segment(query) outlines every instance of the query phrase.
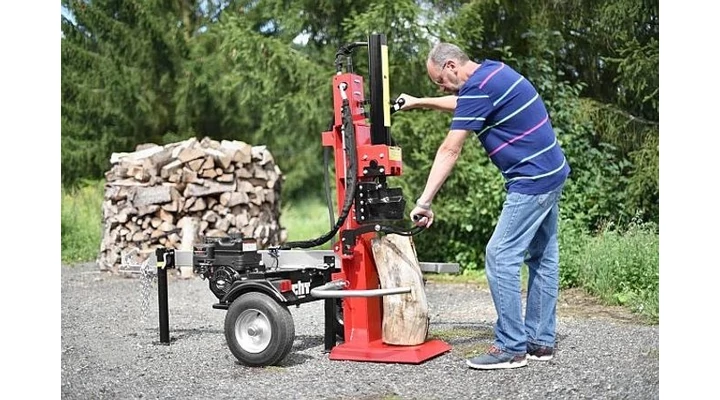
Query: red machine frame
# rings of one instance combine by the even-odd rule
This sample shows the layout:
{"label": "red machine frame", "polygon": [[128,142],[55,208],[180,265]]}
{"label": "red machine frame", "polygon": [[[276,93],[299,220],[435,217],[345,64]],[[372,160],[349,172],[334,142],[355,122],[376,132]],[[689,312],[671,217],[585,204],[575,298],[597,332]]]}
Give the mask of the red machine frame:
{"label": "red machine frame", "polygon": [[[334,150],[338,206],[341,210],[350,184],[373,183],[377,178],[366,173],[370,169],[379,169],[384,176],[400,176],[402,172],[401,148],[390,145],[389,132],[390,101],[388,95],[387,48],[384,35],[370,35],[369,47],[371,77],[370,87],[372,96],[371,102],[365,101],[363,77],[350,71],[342,73],[339,68],[333,79],[334,123],[332,131],[322,132],[322,146],[331,146]],[[410,363],[417,364],[451,350],[450,345],[440,340],[430,340],[418,345],[402,346],[385,344],[382,339],[382,301],[380,297],[344,297],[343,302],[344,342],[332,348],[329,355],[330,360],[347,360],[377,362]],[[347,232],[353,232],[366,225],[358,222],[356,208],[353,208],[339,230],[340,243],[334,245],[334,250],[341,261],[341,272],[333,274],[333,280],[347,280],[349,290],[368,290],[380,287],[378,275],[370,243],[376,233],[369,232],[352,235],[354,243],[343,242]],[[357,173],[356,180],[346,176],[348,162],[345,150],[347,145],[343,140],[343,106],[346,99],[351,113],[355,139]],[[368,124],[365,106],[368,102],[371,106],[372,124]],[[378,139],[378,132],[388,140]]]}

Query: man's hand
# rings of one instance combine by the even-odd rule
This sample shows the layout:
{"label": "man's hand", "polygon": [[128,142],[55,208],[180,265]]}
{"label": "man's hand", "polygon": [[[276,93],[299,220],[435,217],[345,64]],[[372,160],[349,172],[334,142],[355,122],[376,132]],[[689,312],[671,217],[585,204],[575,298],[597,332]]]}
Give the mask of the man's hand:
{"label": "man's hand", "polygon": [[399,109],[402,110],[409,110],[417,107],[418,103],[419,103],[419,99],[416,97],[403,93],[396,99],[396,102],[403,98],[404,102],[404,105]]}
{"label": "man's hand", "polygon": [[415,226],[423,226],[427,228],[431,226],[434,219],[434,214],[432,210],[428,208],[425,208],[417,206],[411,211],[410,216]]}
{"label": "man's hand", "polygon": [[438,97],[420,97],[420,98],[409,95],[403,92],[396,100],[396,105],[399,101],[404,103],[400,108],[401,110],[422,109],[430,109],[449,112],[454,112],[457,105],[458,96],[454,95],[450,95]]}

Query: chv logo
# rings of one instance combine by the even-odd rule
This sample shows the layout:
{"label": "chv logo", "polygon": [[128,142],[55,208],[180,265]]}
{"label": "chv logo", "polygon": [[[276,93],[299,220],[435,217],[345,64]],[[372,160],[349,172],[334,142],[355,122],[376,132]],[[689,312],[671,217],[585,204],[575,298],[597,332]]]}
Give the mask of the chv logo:
{"label": "chv logo", "polygon": [[298,282],[293,284],[292,285],[292,289],[294,293],[298,296],[301,296],[309,294],[310,290],[310,282]]}

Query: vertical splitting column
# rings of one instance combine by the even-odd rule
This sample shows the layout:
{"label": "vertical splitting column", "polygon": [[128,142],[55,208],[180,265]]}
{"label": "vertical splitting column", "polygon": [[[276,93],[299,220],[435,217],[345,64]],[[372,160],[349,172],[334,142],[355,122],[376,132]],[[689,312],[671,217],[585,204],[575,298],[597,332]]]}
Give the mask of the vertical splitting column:
{"label": "vertical splitting column", "polygon": [[390,145],[390,111],[389,78],[388,51],[385,34],[372,34],[369,38],[368,46],[369,56],[369,72],[370,78],[369,82],[370,96],[371,143],[375,145],[379,144]]}

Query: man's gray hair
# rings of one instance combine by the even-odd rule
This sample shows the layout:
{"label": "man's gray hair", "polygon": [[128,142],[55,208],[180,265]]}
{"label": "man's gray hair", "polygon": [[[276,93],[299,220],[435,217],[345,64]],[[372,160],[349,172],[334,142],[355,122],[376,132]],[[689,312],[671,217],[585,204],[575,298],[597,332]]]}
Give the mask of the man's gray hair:
{"label": "man's gray hair", "polygon": [[461,65],[463,65],[469,61],[469,57],[456,45],[449,43],[440,42],[435,45],[429,53],[427,61],[436,67],[441,67],[447,60],[452,59],[456,60]]}

